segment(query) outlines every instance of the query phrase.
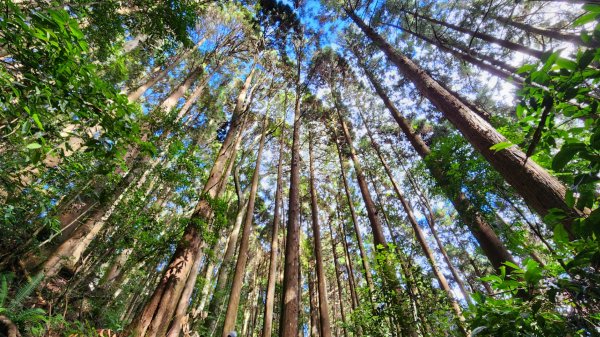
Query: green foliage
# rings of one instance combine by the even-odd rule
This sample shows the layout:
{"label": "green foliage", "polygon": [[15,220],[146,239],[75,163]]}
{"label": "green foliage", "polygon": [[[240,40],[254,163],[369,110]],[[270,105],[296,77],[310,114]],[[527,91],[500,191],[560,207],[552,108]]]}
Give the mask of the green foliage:
{"label": "green foliage", "polygon": [[33,292],[42,281],[43,274],[39,273],[33,279],[18,289],[11,289],[10,285],[13,279],[13,274],[0,274],[0,315],[6,316],[18,327],[20,331],[27,332],[27,334],[35,336],[41,336],[44,331],[44,326],[47,320],[45,311],[39,308],[25,308],[25,301]]}
{"label": "green foliage", "polygon": [[124,140],[132,141],[138,132],[136,117],[137,111],[117,89],[102,78],[100,68],[92,62],[88,44],[76,21],[64,10],[33,11],[25,13],[10,1],[6,1],[1,12],[0,29],[4,32],[0,37],[0,42],[7,56],[0,70],[0,118],[3,122],[3,135],[9,143],[12,159],[3,153],[3,165],[9,173],[16,164],[37,164],[49,155],[66,157],[72,149],[74,137],[79,139],[82,146],[99,157],[115,156]]}

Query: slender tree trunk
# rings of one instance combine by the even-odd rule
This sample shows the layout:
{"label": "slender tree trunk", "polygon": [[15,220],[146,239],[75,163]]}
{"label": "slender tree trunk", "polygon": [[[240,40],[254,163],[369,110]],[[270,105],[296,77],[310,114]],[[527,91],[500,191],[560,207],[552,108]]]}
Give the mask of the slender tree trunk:
{"label": "slender tree trunk", "polygon": [[[226,173],[226,164],[227,158],[231,158],[236,149],[237,138],[241,136],[241,129],[245,116],[241,116],[245,109],[245,102],[254,72],[254,68],[247,77],[243,87],[238,97],[234,110],[230,127],[219,151],[202,192],[203,196],[196,206],[192,215],[192,219],[189,223],[159,284],[140,312],[137,318],[133,320],[128,329],[135,337],[141,336],[152,337],[164,334],[170,323],[176,310],[175,306],[179,303],[182,292],[195,260],[203,246],[202,233],[197,223],[209,223],[213,215],[213,210],[209,200],[218,198],[222,191],[218,190],[218,183]],[[184,299],[185,304],[189,302]]]}
{"label": "slender tree trunk", "polygon": [[[374,243],[377,253],[385,253],[388,248],[387,241],[384,236],[377,209],[373,201],[363,172],[355,150],[353,146],[352,141],[348,127],[341,114],[340,110],[342,104],[337,93],[332,85],[332,90],[334,97],[334,103],[336,107],[338,120],[341,129],[345,140],[345,144],[347,148],[354,166],[358,184],[361,192],[369,220],[374,239]],[[382,276],[388,289],[389,295],[392,299],[393,303],[400,305],[402,301],[400,297],[402,292],[400,284],[395,272],[395,268],[388,261],[384,261],[380,265]],[[413,326],[407,325],[405,327],[410,336],[416,336],[417,334]]]}
{"label": "slender tree trunk", "polygon": [[331,337],[331,329],[329,317],[329,311],[327,297],[327,289],[324,269],[323,264],[319,218],[317,200],[315,181],[313,145],[313,137],[312,133],[309,137],[309,178],[311,201],[311,209],[312,221],[313,239],[315,254],[318,288],[321,334],[322,337]]}
{"label": "slender tree trunk", "polygon": [[[394,24],[386,24],[388,25],[402,30],[428,43],[437,47],[442,51],[449,53],[461,60],[478,67],[499,78],[520,84],[524,81],[516,75],[517,68],[509,65],[504,62],[496,60],[487,56],[473,51],[465,50],[463,48],[456,46],[450,46],[437,39],[430,38],[424,35]],[[490,64],[483,62],[487,60]]]}
{"label": "slender tree trunk", "polygon": [[315,292],[315,286],[313,280],[312,274],[310,271],[308,274],[309,300],[310,320],[310,337],[319,337],[319,328],[318,307],[318,298]]}
{"label": "slender tree trunk", "polygon": [[471,231],[485,254],[496,269],[500,268],[506,260],[514,263],[512,256],[504,245],[484,218],[461,191],[456,191],[452,186],[450,179],[438,165],[439,164],[427,159],[431,151],[428,146],[419,135],[415,133],[407,119],[404,117],[391,101],[381,86],[375,79],[371,72],[363,65],[363,69],[378,94],[418,154],[423,158],[433,177],[451,201],[461,218]]}
{"label": "slender tree trunk", "polygon": [[446,293],[450,301],[457,318],[459,327],[463,335],[469,335],[464,326],[464,322],[465,320],[461,309],[453,295],[450,287],[444,275],[441,271],[433,254],[426,240],[425,236],[414,215],[412,207],[406,199],[403,193],[395,179],[391,170],[381,151],[380,147],[375,141],[371,132],[361,112],[361,117],[366,128],[371,144],[375,151],[391,183],[395,193],[403,208],[419,243],[431,267],[433,272],[437,279],[440,286]]}
{"label": "slender tree trunk", "polygon": [[368,26],[352,11],[346,12],[360,28],[382,51],[404,76],[411,80],[420,92],[428,98],[463,135],[474,147],[504,178],[523,198],[526,202],[543,217],[549,213],[551,209],[559,209],[566,212],[567,217],[563,224],[568,232],[572,233],[571,224],[574,218],[579,218],[583,214],[576,209],[569,207],[565,201],[566,188],[554,177],[550,175],[547,171],[528,158],[518,147],[514,146],[496,152],[490,148],[497,144],[507,142],[506,138],[453,95],[451,94],[407,57],[396,50],[372,28]]}
{"label": "slender tree trunk", "polygon": [[357,239],[357,244],[359,248],[364,274],[370,293],[369,300],[373,302],[374,289],[375,291],[374,284],[371,273],[371,269],[367,254],[366,253],[360,232],[358,223],[358,219],[355,211],[346,175],[345,167],[346,163],[342,155],[341,148],[337,141],[335,143],[339,160],[341,174],[348,205]]}
{"label": "slender tree trunk", "polygon": [[[340,224],[341,222],[339,194],[336,194],[336,213],[337,217],[339,234],[342,238],[342,242],[344,251],[344,255],[346,262],[345,266],[347,270],[348,274],[353,310],[359,306],[359,301],[358,296],[356,290],[356,281],[354,273],[353,263],[351,259],[346,236],[345,232]],[[333,240],[331,244],[334,244]]]}
{"label": "slender tree trunk", "polygon": [[291,161],[288,215],[287,231],[285,249],[284,278],[283,282],[282,311],[280,323],[280,336],[293,337],[298,337],[298,320],[300,303],[298,293],[300,283],[299,266],[299,253],[300,225],[299,221],[300,209],[300,197],[299,193],[300,175],[300,136],[301,120],[300,102],[302,93],[299,78],[300,70],[297,73],[296,94],[294,112],[294,117],[293,136],[291,153],[292,157]]}
{"label": "slender tree trunk", "polygon": [[[337,253],[336,246],[333,235],[333,228],[331,224],[331,219],[329,222],[329,227],[330,237],[332,249],[332,254],[334,262],[334,269],[336,278],[337,290],[338,297],[340,306],[340,312],[343,325],[343,332],[345,337],[348,337],[348,334],[346,326],[346,318],[343,306],[344,300],[343,302],[342,289],[343,291],[342,284],[340,278],[340,273],[341,273],[339,265]],[[354,301],[351,302],[354,303]]]}
{"label": "slender tree trunk", "polygon": [[254,209],[260,174],[260,169],[266,134],[268,127],[268,116],[265,115],[262,130],[262,134],[256,160],[256,164],[252,179],[252,183],[244,222],[236,266],[227,309],[222,336],[227,337],[230,331],[234,331],[243,282],[248,256],[249,242],[251,232],[254,218]]}
{"label": "slender tree trunk", "polygon": [[283,181],[283,157],[285,130],[282,125],[280,138],[277,177],[276,189],[274,201],[275,202],[271,234],[271,241],[269,267],[266,295],[264,310],[263,320],[262,337],[271,337],[273,328],[273,311],[275,296],[275,289],[277,273],[278,256],[279,224],[281,216],[280,204],[283,202],[282,197]]}

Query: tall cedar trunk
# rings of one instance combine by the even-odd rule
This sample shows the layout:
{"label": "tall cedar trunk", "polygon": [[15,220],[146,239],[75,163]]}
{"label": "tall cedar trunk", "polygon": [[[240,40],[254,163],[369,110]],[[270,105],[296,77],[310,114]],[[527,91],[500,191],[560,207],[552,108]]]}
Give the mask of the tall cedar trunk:
{"label": "tall cedar trunk", "polygon": [[207,311],[208,315],[205,320],[204,325],[207,331],[215,331],[220,309],[224,302],[225,296],[224,292],[228,283],[229,269],[235,253],[239,234],[244,218],[247,202],[239,201],[238,211],[233,228],[228,237],[226,250],[221,260],[221,264],[218,270],[215,288]]}
{"label": "tall cedar trunk", "polygon": [[406,256],[400,248],[400,243],[397,236],[394,232],[390,221],[384,207],[383,206],[384,204],[380,196],[382,195],[377,184],[375,182],[371,175],[371,182],[374,188],[377,202],[380,206],[380,210],[383,216],[384,222],[385,222],[396,251],[401,269],[403,274],[408,294],[412,308],[412,318],[422,330],[424,328],[423,324],[419,325],[419,320],[425,323],[422,313],[423,310],[419,309],[418,292],[412,271],[408,267],[406,261]]}
{"label": "tall cedar trunk", "polygon": [[272,225],[271,237],[269,269],[263,319],[262,337],[271,337],[273,328],[273,312],[275,296],[275,289],[277,273],[278,256],[279,224],[281,216],[280,204],[283,202],[282,197],[283,181],[283,163],[285,128],[282,127],[279,142],[279,152],[276,189],[274,201],[275,202]]}
{"label": "tall cedar trunk", "polygon": [[257,155],[255,169],[253,174],[249,198],[245,217],[237,260],[235,268],[234,276],[228,303],[223,330],[222,337],[227,337],[230,331],[234,331],[236,321],[241,292],[248,256],[249,242],[254,216],[254,209],[260,174],[260,168],[268,123],[268,118],[266,115],[264,118],[260,143]]}
{"label": "tall cedar trunk", "polygon": [[421,18],[429,22],[443,26],[469,35],[482,40],[488,42],[501,46],[510,50],[515,51],[541,59],[544,56],[545,52],[528,47],[503,39],[495,37],[491,35],[475,31],[465,28],[446,22],[427,17],[419,14],[415,12],[411,12],[401,9],[402,12],[413,15],[416,18]]}
{"label": "tall cedar trunk", "polygon": [[134,336],[143,336],[147,337],[162,336],[166,331],[171,321],[177,305],[180,301],[182,292],[193,265],[203,245],[202,235],[198,223],[209,223],[213,215],[213,210],[209,200],[218,198],[222,191],[218,191],[218,183],[226,173],[226,165],[227,159],[232,157],[236,146],[237,140],[241,135],[241,129],[245,116],[241,116],[245,109],[245,102],[254,72],[254,68],[247,77],[238,97],[234,108],[230,127],[219,151],[202,192],[202,197],[196,206],[192,215],[192,219],[187,226],[170,262],[165,271],[159,284],[138,315],[132,322],[128,328]]}
{"label": "tall cedar trunk", "polygon": [[146,81],[137,88],[128,94],[128,98],[130,102],[134,102],[138,100],[145,92],[155,84],[160,81],[167,76],[167,74],[183,60],[187,58],[196,50],[203,44],[206,38],[202,38],[194,47],[188,49],[183,52],[178,54],[171,60],[169,64],[162,69],[159,69],[149,75]]}
{"label": "tall cedar trunk", "polygon": [[522,30],[530,34],[534,34],[550,38],[556,40],[568,42],[577,45],[585,45],[593,47],[598,47],[584,42],[579,35],[575,34],[565,33],[559,32],[561,31],[543,29],[532,26],[531,25],[515,21],[510,18],[503,17],[494,15],[489,15],[494,19],[500,22],[505,24]]}
{"label": "tall cedar trunk", "polygon": [[296,85],[296,94],[294,112],[293,139],[292,143],[291,156],[290,181],[287,231],[285,249],[284,276],[283,284],[282,309],[280,324],[280,336],[293,337],[298,337],[298,332],[299,298],[298,293],[300,284],[299,263],[299,251],[300,225],[299,221],[300,209],[300,197],[299,193],[300,173],[300,131],[301,125],[300,120],[301,116],[300,103],[302,93],[298,77]]}
{"label": "tall cedar trunk", "polygon": [[327,297],[327,289],[324,269],[323,264],[319,218],[317,200],[315,181],[313,143],[313,136],[312,133],[309,137],[309,178],[311,201],[311,211],[314,249],[317,268],[316,270],[317,274],[318,288],[321,334],[322,337],[331,337],[331,329],[329,317],[329,311]]}
{"label": "tall cedar trunk", "polygon": [[318,298],[315,293],[315,285],[313,281],[312,272],[309,271],[308,274],[309,301],[310,321],[310,337],[319,337],[319,329],[318,308],[317,310],[318,304]]}
{"label": "tall cedar trunk", "polygon": [[353,263],[351,259],[346,236],[340,220],[341,219],[340,210],[340,198],[339,194],[336,194],[336,212],[338,223],[338,227],[339,234],[342,238],[342,242],[344,251],[344,257],[346,261],[346,267],[348,274],[352,303],[352,308],[355,309],[359,306],[359,301],[358,296],[356,290],[356,281],[354,273]]}
{"label": "tall cedar trunk", "polygon": [[351,215],[352,221],[357,239],[357,244],[359,248],[364,274],[370,293],[369,300],[373,302],[374,288],[374,283],[372,278],[370,265],[362,239],[359,228],[358,221],[347,180],[345,167],[346,163],[342,155],[341,147],[337,141],[335,143],[338,155],[340,170],[346,196],[347,202]]}
{"label": "tall cedar trunk", "polygon": [[567,205],[565,201],[566,188],[557,179],[553,177],[544,169],[534,162],[528,159],[525,154],[518,147],[514,146],[498,151],[489,149],[494,145],[508,141],[500,133],[456,97],[450,93],[407,57],[396,50],[389,44],[372,28],[368,26],[352,11],[346,12],[361,29],[384,53],[403,75],[413,82],[417,89],[433,103],[456,128],[462,133],[465,138],[504,178],[523,198],[527,204],[543,217],[549,213],[551,209],[561,209],[568,215],[564,223],[566,231],[571,232],[571,224],[574,218],[581,216],[581,212]]}
{"label": "tall cedar trunk", "polygon": [[[333,235],[333,228],[331,222],[333,221],[329,219],[329,227],[330,237],[332,249],[332,253],[334,264],[334,270],[336,278],[338,301],[339,299],[341,319],[342,319],[344,337],[348,337],[348,334],[346,326],[347,323],[343,303],[344,303],[342,294],[343,290],[342,285],[340,278],[341,271],[340,270],[337,253],[336,246]],[[352,301],[353,309],[354,307],[354,301]]]}
{"label": "tall cedar trunk", "polygon": [[396,181],[392,172],[388,164],[383,155],[379,146],[375,141],[371,132],[361,112],[361,117],[366,128],[369,139],[391,183],[395,193],[405,212],[417,239],[427,259],[431,266],[433,272],[437,279],[440,286],[446,293],[450,301],[457,318],[459,327],[464,335],[468,335],[468,333],[464,327],[464,318],[461,310],[444,275],[440,269],[422,230],[418,223],[413,211],[412,207],[406,199],[400,187]]}
{"label": "tall cedar trunk", "polygon": [[[355,150],[353,146],[349,129],[340,112],[342,103],[340,101],[338,93],[333,90],[334,98],[334,104],[336,107],[338,121],[344,137],[346,146],[354,166],[358,184],[361,192],[369,220],[374,239],[374,244],[378,253],[385,253],[388,248],[387,242],[384,236],[383,231],[377,209],[373,201],[363,172]],[[393,303],[400,306],[402,289],[396,274],[394,266],[388,261],[383,261],[380,266],[383,279]],[[417,336],[416,330],[409,324],[404,326],[410,336]]]}
{"label": "tall cedar trunk", "polygon": [[429,225],[431,231],[435,239],[439,249],[443,256],[446,263],[452,274],[455,281],[458,285],[461,292],[468,304],[472,303],[469,295],[458,271],[451,260],[443,244],[438,235],[436,225],[436,218],[429,201],[417,183],[412,174],[401,162],[402,166],[410,183],[422,206],[426,211],[425,217]]}
{"label": "tall cedar trunk", "polygon": [[361,64],[362,67],[376,91],[416,151],[423,159],[433,177],[453,204],[463,222],[467,225],[478,242],[484,253],[496,269],[500,268],[504,262],[509,261],[514,263],[512,256],[504,245],[495,233],[493,229],[462,192],[452,187],[451,181],[440,167],[438,163],[427,159],[431,151],[428,146],[418,134],[416,134],[408,121],[395,106],[369,70]]}

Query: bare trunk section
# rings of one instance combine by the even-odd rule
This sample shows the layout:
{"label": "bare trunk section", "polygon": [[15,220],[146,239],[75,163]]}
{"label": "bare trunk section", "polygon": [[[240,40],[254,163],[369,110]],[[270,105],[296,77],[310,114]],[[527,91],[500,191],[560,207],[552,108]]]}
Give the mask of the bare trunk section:
{"label": "bare trunk section", "polygon": [[357,239],[357,243],[360,252],[362,264],[364,271],[364,275],[368,285],[370,293],[369,300],[373,302],[374,287],[374,283],[372,279],[370,263],[363,243],[358,224],[358,219],[354,207],[346,175],[345,167],[346,163],[342,155],[341,148],[337,141],[335,143],[338,155],[342,180],[346,196],[348,206],[350,210],[352,221]]}
{"label": "bare trunk section", "polygon": [[275,202],[271,234],[269,269],[263,319],[262,337],[271,337],[273,328],[273,310],[275,298],[275,289],[277,273],[278,255],[279,245],[278,247],[279,228],[279,224],[281,216],[280,204],[282,203],[283,185],[283,161],[285,132],[285,128],[282,126],[280,138],[277,177],[276,189],[274,201]]}
{"label": "bare trunk section", "polygon": [[556,40],[568,42],[577,45],[585,45],[596,48],[597,46],[587,44],[582,40],[580,36],[576,34],[564,33],[554,30],[548,30],[539,28],[520,22],[515,21],[510,18],[503,17],[494,15],[489,15],[494,19],[509,26],[515,27],[528,33],[546,37]]}
{"label": "bare trunk section", "polygon": [[[372,198],[360,163],[352,142],[351,134],[340,110],[344,108],[337,91],[332,87],[332,91],[334,98],[334,104],[336,107],[338,122],[344,138],[346,147],[349,153],[354,166],[358,184],[361,192],[367,213],[377,253],[385,253],[388,249],[387,241],[384,236],[383,231],[376,206]],[[399,305],[401,304],[401,297],[402,289],[393,265],[388,261],[384,261],[379,265],[381,274],[393,303]],[[414,326],[404,323],[403,327],[410,336],[416,336],[417,334]]]}
{"label": "bare trunk section", "polygon": [[[344,337],[348,337],[348,334],[346,326],[347,323],[344,309],[343,304],[344,303],[342,294],[343,290],[342,284],[340,278],[341,271],[339,265],[337,252],[333,234],[333,228],[331,224],[331,218],[328,223],[329,227],[330,237],[332,249],[332,254],[334,262],[334,269],[336,278],[337,290],[340,308],[340,312],[343,325],[343,329]],[[354,300],[353,298],[352,303],[353,308],[355,308],[354,304]]]}
{"label": "bare trunk section", "polygon": [[299,260],[300,238],[300,225],[299,221],[300,211],[300,195],[299,191],[300,177],[300,148],[301,140],[300,138],[301,120],[300,102],[302,93],[299,81],[300,72],[298,67],[297,75],[296,92],[294,112],[294,119],[291,155],[290,184],[288,205],[288,217],[285,250],[284,275],[282,293],[282,304],[280,324],[280,336],[293,337],[298,337],[298,319],[300,304],[300,299],[298,293],[300,286]]}
{"label": "bare trunk section", "polygon": [[395,193],[405,212],[417,239],[431,267],[433,272],[436,277],[441,288],[445,291],[458,320],[458,326],[464,336],[469,335],[464,326],[465,320],[461,309],[453,295],[450,287],[444,275],[441,271],[433,254],[426,240],[425,236],[414,215],[412,207],[406,199],[400,187],[396,181],[392,172],[380,149],[379,145],[376,143],[364,117],[361,112],[361,117],[366,128],[371,144],[385,171],[391,183]]}
{"label": "bare trunk section", "polygon": [[320,317],[321,335],[323,337],[331,337],[331,330],[327,297],[327,289],[324,269],[323,264],[321,237],[319,219],[315,180],[313,146],[313,136],[312,133],[309,137],[309,178],[311,202],[311,210],[313,237],[315,255],[318,286],[319,306]]}
{"label": "bare trunk section", "polygon": [[567,218],[564,222],[565,228],[570,233],[573,219],[583,216],[579,210],[569,207],[565,201],[566,188],[556,178],[551,176],[547,171],[531,160],[517,147],[513,146],[496,152],[490,147],[508,140],[471,109],[450,93],[407,57],[396,50],[372,28],[368,26],[352,11],[347,11],[348,15],[360,28],[381,50],[403,75],[413,82],[419,91],[430,100],[461,133],[465,138],[504,178],[523,198],[527,204],[543,217],[549,213],[551,209],[560,209],[566,213]]}
{"label": "bare trunk section", "polygon": [[361,66],[378,94],[416,151],[423,159],[433,177],[453,204],[461,218],[469,228],[478,242],[485,254],[496,269],[500,268],[505,261],[515,262],[512,256],[504,245],[484,218],[470,202],[463,193],[453,188],[450,180],[443,171],[439,168],[438,163],[427,160],[427,158],[431,152],[428,146],[419,135],[414,132],[409,122],[394,105],[381,86],[375,79],[372,73],[362,63]]}
{"label": "bare trunk section", "polygon": [[213,214],[213,210],[210,201],[219,197],[222,191],[217,188],[219,182],[227,172],[226,161],[233,156],[236,150],[237,139],[241,137],[245,116],[243,116],[245,101],[254,73],[254,68],[247,77],[237,99],[232,118],[230,127],[219,151],[202,192],[202,197],[195,208],[190,221],[160,282],[136,318],[132,322],[128,328],[133,336],[143,336],[147,337],[162,336],[167,330],[171,322],[176,309],[176,305],[182,301],[187,304],[187,299],[181,299],[183,289],[203,245],[201,225],[210,223]]}
{"label": "bare trunk section", "polygon": [[416,18],[420,18],[432,23],[436,24],[461,32],[482,40],[488,42],[501,46],[510,50],[518,52],[541,59],[546,54],[542,51],[527,47],[520,44],[516,43],[503,39],[497,38],[491,35],[475,31],[465,28],[446,22],[427,17],[419,14],[415,12],[411,12],[401,9],[402,12],[413,15]]}
{"label": "bare trunk section", "polygon": [[245,217],[237,260],[235,268],[234,276],[228,303],[223,330],[222,337],[227,337],[230,331],[234,331],[241,293],[248,255],[250,234],[251,235],[254,216],[254,209],[257,191],[260,178],[260,169],[265,140],[266,134],[268,127],[268,116],[265,115],[262,130],[261,138],[256,160],[256,164],[252,179],[252,183]]}

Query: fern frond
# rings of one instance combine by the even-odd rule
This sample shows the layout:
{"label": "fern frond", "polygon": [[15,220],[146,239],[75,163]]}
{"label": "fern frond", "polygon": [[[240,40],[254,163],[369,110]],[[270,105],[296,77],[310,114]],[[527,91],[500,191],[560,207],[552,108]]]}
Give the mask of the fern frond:
{"label": "fern frond", "polygon": [[33,277],[30,281],[17,292],[14,298],[10,303],[8,307],[8,311],[14,311],[22,304],[24,300],[30,296],[32,292],[36,289],[43,279],[44,276],[43,273],[39,273]]}
{"label": "fern frond", "polygon": [[7,297],[8,293],[8,282],[6,276],[7,275],[2,274],[0,277],[1,278],[0,283],[0,308],[4,306],[4,303]]}

